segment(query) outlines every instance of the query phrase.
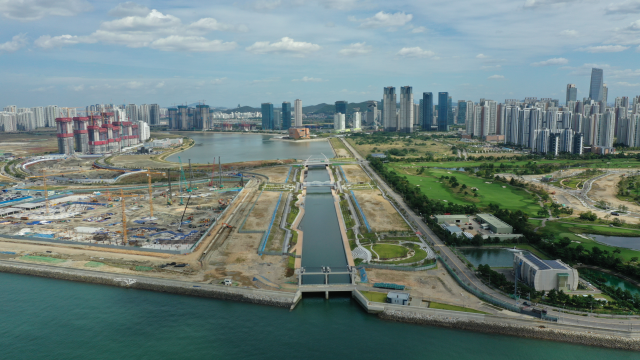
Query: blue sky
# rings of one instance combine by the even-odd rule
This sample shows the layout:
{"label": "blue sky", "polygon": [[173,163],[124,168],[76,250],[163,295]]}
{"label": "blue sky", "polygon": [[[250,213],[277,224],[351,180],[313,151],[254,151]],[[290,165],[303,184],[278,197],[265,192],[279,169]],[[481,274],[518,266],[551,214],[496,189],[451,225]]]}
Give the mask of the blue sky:
{"label": "blue sky", "polygon": [[640,95],[640,0],[607,1],[587,0],[459,0],[438,1],[318,0],[168,1],[0,0],[0,106],[14,104],[23,107],[51,105],[80,106],[95,103],[158,103],[163,106],[204,100],[208,105],[233,107],[239,104],[257,106],[263,102],[279,103],[300,98],[305,105],[344,100],[355,102],[382,98],[382,87],[412,85],[416,100],[422,92],[449,91],[454,100],[523,98],[529,96],[558,98],[564,103],[566,83],[576,83],[579,99],[588,95],[590,68],[603,67],[611,101],[616,97]]}

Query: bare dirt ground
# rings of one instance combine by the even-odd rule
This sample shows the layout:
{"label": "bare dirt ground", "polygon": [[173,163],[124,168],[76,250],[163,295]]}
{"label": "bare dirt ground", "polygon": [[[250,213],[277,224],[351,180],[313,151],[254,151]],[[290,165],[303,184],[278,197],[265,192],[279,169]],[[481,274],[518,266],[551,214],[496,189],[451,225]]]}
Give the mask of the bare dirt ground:
{"label": "bare dirt ground", "polygon": [[145,168],[166,167],[168,164],[159,162],[150,158],[157,155],[122,155],[111,158],[111,163],[115,166],[123,166],[139,168]]}
{"label": "bare dirt ground", "polygon": [[269,177],[269,183],[285,183],[290,167],[288,166],[279,166],[277,167],[273,167],[261,169],[257,169],[255,172]]}
{"label": "bare dirt ground", "polygon": [[409,230],[408,226],[390,203],[383,198],[379,190],[359,190],[354,192],[358,202],[367,219],[368,222],[374,231],[396,231]]}
{"label": "bare dirt ground", "polygon": [[267,230],[268,227],[279,197],[281,193],[280,192],[264,191],[261,195],[246,221],[244,228],[246,230]]}
{"label": "bare dirt ground", "polygon": [[9,152],[17,156],[22,156],[31,155],[48,152],[57,152],[57,141],[55,129],[48,130],[39,131],[24,133],[3,133],[0,139],[0,152]]}
{"label": "bare dirt ground", "polygon": [[[441,302],[460,306],[464,306],[484,311],[488,311],[481,301],[470,294],[460,287],[452,277],[448,274],[446,270],[440,266],[433,270],[410,272],[366,268],[370,283],[383,282],[405,285],[409,287],[409,291],[412,297],[420,297],[427,301]],[[462,293],[464,298],[460,297]]]}
{"label": "bare dirt ground", "polygon": [[342,168],[346,176],[348,181],[352,183],[367,182],[371,180],[359,165],[341,165]]}
{"label": "bare dirt ground", "polygon": [[619,200],[616,196],[618,189],[617,185],[621,178],[621,174],[611,174],[600,179],[594,182],[589,193],[589,197],[596,201],[603,200],[611,204],[613,208],[617,208],[621,205],[624,205],[628,207],[631,212],[640,212],[640,206],[630,202]]}

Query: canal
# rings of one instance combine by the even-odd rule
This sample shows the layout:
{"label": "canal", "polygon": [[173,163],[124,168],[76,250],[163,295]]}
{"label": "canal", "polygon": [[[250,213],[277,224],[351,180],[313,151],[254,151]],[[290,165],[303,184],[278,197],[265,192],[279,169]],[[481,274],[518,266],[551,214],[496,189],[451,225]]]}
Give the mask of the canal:
{"label": "canal", "polygon": [[330,158],[335,155],[328,141],[314,141],[310,142],[298,141],[294,142],[290,141],[272,140],[273,135],[248,134],[232,133],[227,134],[217,133],[187,133],[183,135],[192,138],[195,142],[194,146],[182,152],[170,156],[165,160],[178,163],[178,156],[185,164],[190,158],[192,163],[206,164],[211,162],[220,155],[222,163],[228,163],[263,160],[292,159],[306,159],[310,156],[319,156],[323,154]]}
{"label": "canal", "polygon": [[631,283],[625,280],[613,275],[596,270],[587,268],[578,269],[580,275],[586,275],[590,280],[594,280],[598,278],[603,278],[606,280],[604,284],[615,288],[619,288],[623,291],[628,290],[632,295],[639,294],[640,296],[640,289]]}
{"label": "canal", "polygon": [[468,261],[476,267],[481,264],[488,265],[493,268],[496,267],[513,267],[514,253],[519,252],[528,253],[528,251],[519,250],[515,251],[513,249],[499,248],[464,248],[458,250]]}
{"label": "canal", "polygon": [[[330,186],[324,187],[307,187],[305,203],[305,213],[299,227],[303,232],[302,267],[309,272],[318,272],[323,267],[329,267],[333,270],[346,271],[347,261],[341,235],[333,197]],[[309,182],[316,181],[330,181],[329,173],[326,168],[313,167],[308,170],[305,181]],[[303,284],[324,284],[324,276],[317,275],[303,276]],[[349,283],[349,275],[329,275],[329,283]]]}

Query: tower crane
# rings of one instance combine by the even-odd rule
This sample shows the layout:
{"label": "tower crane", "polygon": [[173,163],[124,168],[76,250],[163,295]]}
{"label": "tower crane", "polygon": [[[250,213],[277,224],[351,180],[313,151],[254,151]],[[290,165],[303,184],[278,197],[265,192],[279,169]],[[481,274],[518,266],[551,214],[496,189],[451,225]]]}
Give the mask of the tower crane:
{"label": "tower crane", "polygon": [[89,170],[72,171],[64,173],[50,174],[45,174],[47,170],[46,169],[42,169],[42,175],[36,176],[30,176],[26,178],[42,178],[43,180],[43,185],[45,197],[46,216],[47,215],[49,215],[49,203],[48,199],[47,182],[47,177],[52,176],[57,176],[61,175],[63,176],[69,174],[86,172],[93,171],[93,169]]}

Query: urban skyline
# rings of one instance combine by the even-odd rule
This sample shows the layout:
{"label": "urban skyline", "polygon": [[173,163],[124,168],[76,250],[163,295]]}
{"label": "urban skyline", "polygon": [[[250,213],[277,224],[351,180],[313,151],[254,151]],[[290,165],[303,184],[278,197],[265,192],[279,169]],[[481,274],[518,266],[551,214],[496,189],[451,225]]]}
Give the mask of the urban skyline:
{"label": "urban skyline", "polygon": [[[608,73],[609,98],[619,97],[640,87],[637,51],[638,10],[623,0],[575,7],[575,1],[478,2],[473,6],[457,6],[456,2],[446,4],[425,4],[413,1],[386,3],[379,1],[251,1],[216,4],[196,1],[180,8],[168,3],[133,3],[73,1],[43,2],[32,0],[10,6],[0,5],[1,24],[0,61],[8,71],[0,82],[0,96],[7,103],[24,107],[60,103],[97,103],[106,98],[115,103],[158,103],[165,107],[181,102],[195,103],[204,97],[208,105],[231,107],[238,103],[253,103],[256,98],[278,104],[281,98],[304,98],[307,103],[331,103],[336,97],[353,102],[365,98],[377,98],[378,89],[390,83],[446,89],[455,99],[482,98],[562,97],[567,83],[577,84],[579,98],[588,96],[591,67],[600,67]],[[537,24],[532,31],[522,31],[522,23]],[[569,20],[564,15],[570,8],[573,15]]]}

